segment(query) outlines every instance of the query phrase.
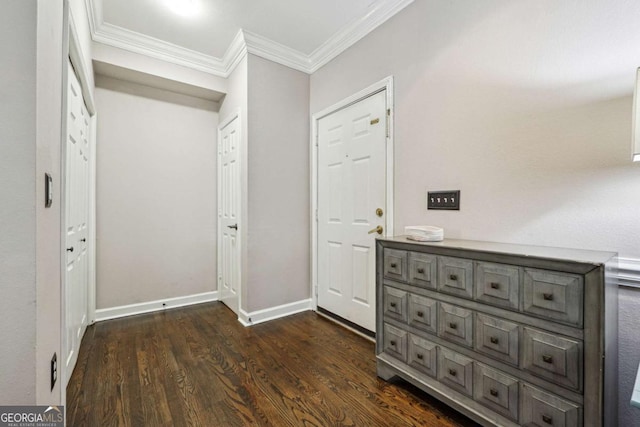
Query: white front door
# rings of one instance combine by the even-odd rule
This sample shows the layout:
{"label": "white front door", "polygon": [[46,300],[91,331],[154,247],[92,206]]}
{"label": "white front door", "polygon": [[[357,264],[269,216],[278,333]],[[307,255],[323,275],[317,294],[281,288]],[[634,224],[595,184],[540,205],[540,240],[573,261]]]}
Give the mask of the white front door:
{"label": "white front door", "polygon": [[64,386],[68,382],[76,362],[82,337],[87,324],[88,266],[87,244],[89,209],[89,154],[90,118],[84,102],[79,81],[70,63],[68,67],[67,129],[65,170],[65,240],[66,247],[65,278],[65,315],[64,348],[66,356]]}
{"label": "white front door", "polygon": [[231,121],[221,126],[218,132],[218,283],[219,299],[235,313],[238,314],[239,306],[240,253],[238,228],[242,225],[239,224],[240,202],[240,144],[239,119],[236,115]]}
{"label": "white front door", "polygon": [[318,120],[318,289],[317,306],[335,314],[368,330],[375,331],[375,239],[379,234],[376,228],[383,234],[385,225],[385,176],[387,125],[386,91],[382,91]]}

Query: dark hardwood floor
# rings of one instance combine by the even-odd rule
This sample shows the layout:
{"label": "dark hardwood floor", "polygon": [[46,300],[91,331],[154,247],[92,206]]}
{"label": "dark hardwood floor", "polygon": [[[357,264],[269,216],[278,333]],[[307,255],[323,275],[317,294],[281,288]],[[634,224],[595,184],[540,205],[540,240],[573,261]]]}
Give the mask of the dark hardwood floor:
{"label": "dark hardwood floor", "polygon": [[190,307],[98,323],[87,330],[76,367],[67,389],[67,425],[72,426],[311,426],[466,426],[475,424],[407,383],[400,381],[389,383],[377,378],[373,343],[311,312],[296,315],[246,328],[239,323],[233,313],[220,303],[209,303]]}

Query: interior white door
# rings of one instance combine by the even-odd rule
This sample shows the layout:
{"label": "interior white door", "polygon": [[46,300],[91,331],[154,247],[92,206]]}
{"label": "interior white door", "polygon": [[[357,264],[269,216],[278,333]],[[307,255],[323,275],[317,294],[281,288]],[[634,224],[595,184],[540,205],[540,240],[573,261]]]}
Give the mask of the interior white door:
{"label": "interior white door", "polygon": [[375,331],[375,237],[385,232],[385,190],[387,121],[386,91],[382,91],[320,119],[318,125],[318,291],[317,306],[371,331]]}
{"label": "interior white door", "polygon": [[240,248],[238,235],[240,206],[240,143],[239,120],[237,115],[229,122],[220,127],[218,134],[218,282],[219,300],[229,307],[234,313],[238,314],[239,306],[240,258]]}
{"label": "interior white door", "polygon": [[70,62],[68,68],[67,134],[66,143],[65,188],[65,232],[66,262],[64,295],[65,299],[65,334],[64,339],[65,361],[65,386],[70,377],[76,362],[81,340],[87,325],[88,265],[87,245],[89,208],[89,158],[90,118],[84,102],[80,84]]}

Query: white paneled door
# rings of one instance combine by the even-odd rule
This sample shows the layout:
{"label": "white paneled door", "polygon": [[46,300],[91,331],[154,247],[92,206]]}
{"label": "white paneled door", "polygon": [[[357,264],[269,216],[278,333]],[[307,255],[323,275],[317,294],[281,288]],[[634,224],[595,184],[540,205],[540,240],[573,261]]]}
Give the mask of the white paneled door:
{"label": "white paneled door", "polygon": [[237,116],[219,128],[218,138],[218,283],[219,299],[238,315],[239,305],[240,253],[239,237],[240,187],[240,146],[239,117]]}
{"label": "white paneled door", "polygon": [[65,325],[64,348],[66,357],[65,364],[65,384],[68,382],[76,362],[82,336],[87,325],[88,295],[88,247],[87,243],[89,214],[89,159],[90,117],[84,102],[79,81],[70,63],[68,64],[67,123],[65,173],[65,245],[66,251],[65,268]]}
{"label": "white paneled door", "polygon": [[318,287],[317,306],[371,331],[375,331],[375,237],[384,233],[385,221],[385,176],[387,129],[386,91],[382,91],[318,120]]}

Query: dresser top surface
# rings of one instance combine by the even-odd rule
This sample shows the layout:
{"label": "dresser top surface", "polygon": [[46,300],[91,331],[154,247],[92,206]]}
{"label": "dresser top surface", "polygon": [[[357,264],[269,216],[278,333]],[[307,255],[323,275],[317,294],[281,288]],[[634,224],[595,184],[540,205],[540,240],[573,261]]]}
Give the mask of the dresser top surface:
{"label": "dresser top surface", "polygon": [[617,252],[611,252],[551,247],[502,243],[481,241],[454,239],[445,239],[439,242],[420,242],[407,239],[406,235],[378,239],[381,241],[401,243],[423,246],[436,247],[451,249],[471,250],[499,254],[551,259],[561,261],[565,261],[594,264],[604,264],[617,257]]}

